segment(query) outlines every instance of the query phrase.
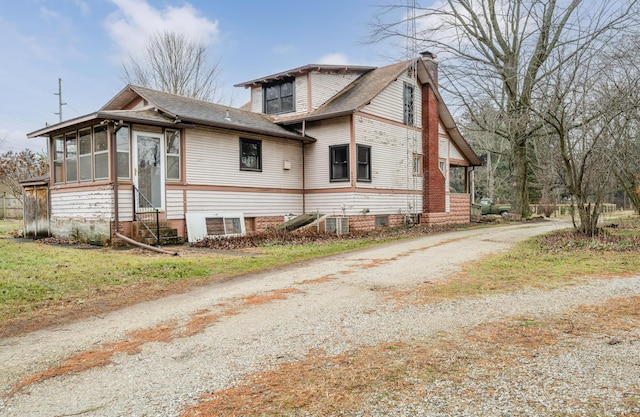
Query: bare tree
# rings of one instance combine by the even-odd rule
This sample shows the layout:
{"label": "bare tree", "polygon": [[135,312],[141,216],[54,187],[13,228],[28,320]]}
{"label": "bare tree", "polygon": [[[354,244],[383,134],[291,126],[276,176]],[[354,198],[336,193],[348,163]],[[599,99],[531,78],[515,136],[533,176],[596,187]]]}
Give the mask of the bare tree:
{"label": "bare tree", "polygon": [[620,186],[637,212],[640,214],[640,144],[638,140],[640,133],[640,34],[628,41],[616,43],[617,48],[612,55],[611,60],[617,63],[609,68],[606,74],[606,82],[610,85],[609,94],[621,103],[621,114],[608,125],[615,144],[606,156]]}
{"label": "bare tree", "polygon": [[126,82],[175,94],[214,102],[220,99],[220,89],[218,83],[218,64],[210,62],[207,47],[204,43],[175,32],[166,31],[160,32],[150,38],[141,57],[130,55],[128,62],[124,63],[122,69],[122,77]]}
{"label": "bare tree", "polygon": [[[545,97],[534,97],[535,89],[568,61],[584,50],[609,41],[620,32],[635,28],[637,0],[594,2],[583,0],[558,1],[526,0],[447,0],[444,6],[435,8],[424,8],[417,6],[418,12],[408,14],[409,18],[386,22],[384,18],[405,5],[390,5],[374,24],[373,40],[378,41],[390,38],[408,36],[403,29],[409,19],[425,22],[426,28],[416,33],[416,41],[423,47],[442,55],[442,73],[447,81],[439,86],[456,96],[463,107],[474,117],[478,101],[491,100],[504,123],[496,133],[507,139],[510,145],[510,162],[513,188],[512,193],[513,212],[522,216],[529,216],[529,168],[531,153],[531,142],[542,126],[532,112],[540,104],[535,101]],[[484,122],[478,117],[473,120],[479,126]]]}
{"label": "bare tree", "polygon": [[22,187],[19,182],[27,179],[37,177],[49,173],[48,159],[46,155],[35,153],[28,149],[16,153],[9,151],[0,156],[0,184],[6,187],[11,195],[22,202]]}
{"label": "bare tree", "polygon": [[[574,217],[574,225],[577,231],[583,234],[592,235],[596,233],[602,206],[605,198],[614,186],[615,170],[611,164],[609,156],[615,152],[615,136],[620,132],[614,132],[614,126],[619,125],[626,117],[630,95],[636,93],[614,82],[609,82],[608,75],[619,63],[611,61],[604,53],[593,54],[594,50],[584,49],[570,60],[565,60],[562,68],[554,72],[553,77],[549,77],[544,88],[539,90],[539,94],[546,98],[544,107],[537,112],[543,121],[552,141],[550,148],[554,150],[558,171],[571,197],[571,202],[579,221]],[[562,50],[557,53],[563,55]]]}

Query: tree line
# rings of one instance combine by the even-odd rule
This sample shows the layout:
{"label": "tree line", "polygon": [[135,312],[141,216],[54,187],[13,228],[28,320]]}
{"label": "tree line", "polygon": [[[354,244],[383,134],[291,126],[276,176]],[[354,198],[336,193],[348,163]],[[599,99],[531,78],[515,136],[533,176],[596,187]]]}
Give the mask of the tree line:
{"label": "tree line", "polygon": [[[448,0],[431,7],[421,7],[415,0],[412,4],[390,3],[383,7],[372,27],[372,42],[402,39],[437,54],[440,62],[440,89],[446,92],[460,109],[461,128],[478,153],[484,154],[492,178],[499,181],[490,185],[494,192],[497,187],[508,192],[514,214],[520,217],[529,217],[531,203],[550,201],[561,195],[573,206],[575,230],[585,234],[595,234],[603,202],[613,189],[621,188],[639,212],[638,179],[640,172],[640,147],[637,134],[640,120],[638,96],[640,45],[639,3],[635,0],[596,2],[585,0]],[[408,25],[417,29],[410,31],[405,29]]]}

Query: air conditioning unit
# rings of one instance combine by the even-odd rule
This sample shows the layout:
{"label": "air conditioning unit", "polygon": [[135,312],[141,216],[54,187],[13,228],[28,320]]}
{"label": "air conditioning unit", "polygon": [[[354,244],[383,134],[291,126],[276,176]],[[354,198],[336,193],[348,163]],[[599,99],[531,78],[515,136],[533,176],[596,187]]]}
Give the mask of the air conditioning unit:
{"label": "air conditioning unit", "polygon": [[339,235],[345,234],[349,233],[349,217],[327,217],[325,220],[325,232],[330,233],[335,233]]}

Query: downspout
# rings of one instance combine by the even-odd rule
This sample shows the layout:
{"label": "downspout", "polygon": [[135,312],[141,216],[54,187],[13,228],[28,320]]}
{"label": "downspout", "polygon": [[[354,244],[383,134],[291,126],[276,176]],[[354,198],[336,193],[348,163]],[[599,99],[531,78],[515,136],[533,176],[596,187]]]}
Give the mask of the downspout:
{"label": "downspout", "polygon": [[117,161],[117,143],[116,134],[119,128],[115,128],[117,123],[112,124],[114,125],[109,124],[109,130],[111,134],[112,156],[111,162],[112,174],[114,178],[113,180],[114,200],[114,227],[113,234],[119,238],[134,246],[164,254],[167,254],[177,256],[178,252],[171,252],[149,245],[136,241],[124,235],[119,232],[119,211],[118,188]]}

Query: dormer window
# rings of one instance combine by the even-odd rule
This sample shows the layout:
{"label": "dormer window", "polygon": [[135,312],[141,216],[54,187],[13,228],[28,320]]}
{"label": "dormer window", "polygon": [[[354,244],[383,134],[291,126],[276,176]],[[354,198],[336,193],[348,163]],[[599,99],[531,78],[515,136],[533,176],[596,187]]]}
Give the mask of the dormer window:
{"label": "dormer window", "polygon": [[264,99],[264,113],[269,114],[275,114],[295,111],[294,100],[294,78],[288,78],[280,81],[264,85],[263,89]]}

